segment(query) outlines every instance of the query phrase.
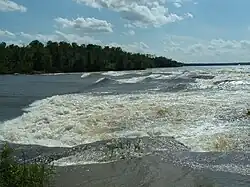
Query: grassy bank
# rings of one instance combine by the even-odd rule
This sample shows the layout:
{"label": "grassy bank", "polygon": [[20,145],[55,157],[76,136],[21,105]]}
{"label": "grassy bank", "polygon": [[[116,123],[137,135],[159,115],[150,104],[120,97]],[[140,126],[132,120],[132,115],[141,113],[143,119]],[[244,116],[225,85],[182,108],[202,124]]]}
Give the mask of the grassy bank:
{"label": "grassy bank", "polygon": [[51,182],[53,177],[54,171],[53,166],[49,166],[44,163],[26,163],[25,156],[24,152],[23,155],[23,160],[20,162],[17,161],[13,155],[13,151],[15,151],[7,144],[5,144],[2,149],[0,155],[0,187],[45,187],[52,186]]}

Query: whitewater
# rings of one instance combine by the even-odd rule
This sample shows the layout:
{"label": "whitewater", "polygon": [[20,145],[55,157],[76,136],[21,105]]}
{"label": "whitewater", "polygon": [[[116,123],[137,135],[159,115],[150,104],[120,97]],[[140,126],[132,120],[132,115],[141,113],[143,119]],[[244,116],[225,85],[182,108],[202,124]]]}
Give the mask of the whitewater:
{"label": "whitewater", "polygon": [[[0,118],[0,140],[22,145],[31,145],[44,146],[50,149],[58,147],[67,149],[86,144],[122,138],[129,139],[138,138],[171,137],[189,148],[191,152],[239,152],[250,153],[250,134],[249,127],[250,117],[248,113],[250,106],[250,71],[248,66],[236,66],[234,67],[201,67],[150,69],[139,71],[104,72],[63,74],[4,76],[0,76],[0,99],[1,103]],[[58,165],[82,164],[98,162],[94,159],[81,158],[79,154],[66,156],[56,161]],[[249,174],[249,168],[245,173]],[[240,167],[235,164],[234,168]]]}

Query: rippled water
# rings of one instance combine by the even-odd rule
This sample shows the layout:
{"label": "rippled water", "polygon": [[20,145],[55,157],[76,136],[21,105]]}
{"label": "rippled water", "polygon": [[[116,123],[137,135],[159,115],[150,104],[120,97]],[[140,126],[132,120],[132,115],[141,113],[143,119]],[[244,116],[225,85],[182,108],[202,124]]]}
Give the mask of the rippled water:
{"label": "rippled water", "polygon": [[[214,68],[200,67],[157,69],[150,69],[142,71],[110,72],[102,72],[78,74],[59,74],[28,76],[23,75],[17,76],[0,76],[0,100],[1,104],[0,115],[0,140],[20,144],[33,144],[50,147],[73,147],[84,144],[117,138],[155,137],[159,136],[166,137],[170,136],[190,148],[192,152],[233,152],[238,151],[246,153],[250,152],[250,132],[249,127],[250,117],[246,114],[250,106],[250,71],[248,66],[239,66],[235,67],[218,67]],[[78,164],[86,163],[84,159],[79,161],[79,156],[71,156],[68,162]],[[67,165],[67,159],[63,158],[63,163]]]}

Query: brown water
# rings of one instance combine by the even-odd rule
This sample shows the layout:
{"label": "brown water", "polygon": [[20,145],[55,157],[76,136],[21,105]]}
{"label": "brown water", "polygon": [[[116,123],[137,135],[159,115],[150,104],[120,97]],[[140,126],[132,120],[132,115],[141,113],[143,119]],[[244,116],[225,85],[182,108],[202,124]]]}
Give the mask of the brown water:
{"label": "brown water", "polygon": [[[249,125],[250,119],[246,114],[250,104],[250,75],[249,67],[218,67],[214,68],[194,67],[146,70],[146,71],[96,73],[86,74],[66,74],[27,76],[0,76],[0,140],[15,143],[28,153],[31,160],[38,157],[54,161],[59,167],[59,183],[66,185],[71,180],[65,180],[66,175],[75,180],[72,184],[80,183],[91,186],[106,185],[111,186],[172,186],[193,185],[199,179],[225,186],[249,186],[250,163],[248,153],[250,149]],[[110,152],[109,148],[101,143],[107,140],[123,138],[128,140],[132,138],[138,139],[144,137],[155,139],[154,141],[144,142],[143,146],[147,145],[143,153],[136,152],[133,147],[118,148],[110,161],[105,155]],[[190,149],[179,150],[170,148],[179,146],[179,141]],[[94,143],[88,149],[76,151],[77,146],[83,147],[89,143]],[[170,143],[168,136],[173,137],[178,141]],[[70,168],[74,168],[70,173],[66,173]],[[157,136],[166,137],[164,141]],[[105,163],[106,162],[118,160],[114,163]],[[91,172],[84,170],[88,168]]]}

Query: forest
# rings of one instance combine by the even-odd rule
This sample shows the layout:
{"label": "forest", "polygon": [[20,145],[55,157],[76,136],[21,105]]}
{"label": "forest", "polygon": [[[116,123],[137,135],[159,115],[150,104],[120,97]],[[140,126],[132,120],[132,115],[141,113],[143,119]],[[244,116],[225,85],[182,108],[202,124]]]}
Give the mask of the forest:
{"label": "forest", "polygon": [[166,67],[178,67],[183,65],[183,64],[174,60],[161,56],[157,57],[149,54],[133,53],[127,52],[118,47],[112,47],[106,46],[104,47],[97,45],[90,44],[86,45],[85,44],[79,45],[77,43],[57,42],[49,41],[45,44],[37,40],[34,40],[28,44],[21,46],[12,44],[8,45],[4,42],[0,43],[0,74],[12,74],[14,73],[31,74],[45,73],[76,72],[110,71],[111,70],[115,71],[128,70],[140,70],[149,68]]}

